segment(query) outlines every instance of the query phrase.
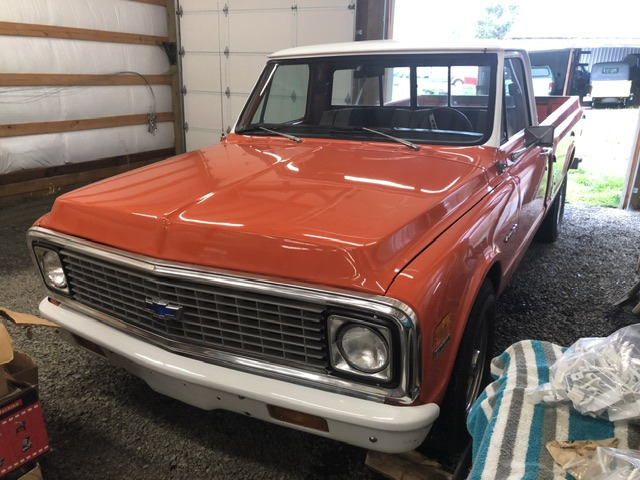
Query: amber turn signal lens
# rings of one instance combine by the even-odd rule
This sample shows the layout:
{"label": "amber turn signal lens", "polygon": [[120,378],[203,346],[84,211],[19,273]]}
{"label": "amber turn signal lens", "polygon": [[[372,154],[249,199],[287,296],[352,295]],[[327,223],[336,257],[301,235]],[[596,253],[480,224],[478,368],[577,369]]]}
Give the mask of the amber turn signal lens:
{"label": "amber turn signal lens", "polygon": [[449,342],[452,323],[452,316],[449,312],[443,319],[436,327],[433,336],[433,341],[432,345],[433,351],[433,355],[435,356],[439,355],[444,348]]}
{"label": "amber turn signal lens", "polygon": [[268,410],[272,418],[285,422],[325,432],[329,431],[327,422],[324,418],[285,408],[272,405],[267,405]]}

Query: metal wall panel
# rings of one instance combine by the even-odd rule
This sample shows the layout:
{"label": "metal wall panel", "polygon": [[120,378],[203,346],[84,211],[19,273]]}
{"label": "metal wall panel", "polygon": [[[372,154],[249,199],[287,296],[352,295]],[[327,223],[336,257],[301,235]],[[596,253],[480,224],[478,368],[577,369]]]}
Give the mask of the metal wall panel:
{"label": "metal wall panel", "polygon": [[588,58],[588,68],[590,72],[595,63],[608,62],[620,62],[630,53],[640,53],[640,47],[636,48],[632,47],[609,47],[607,48],[592,48],[587,50],[591,51],[591,54]]}

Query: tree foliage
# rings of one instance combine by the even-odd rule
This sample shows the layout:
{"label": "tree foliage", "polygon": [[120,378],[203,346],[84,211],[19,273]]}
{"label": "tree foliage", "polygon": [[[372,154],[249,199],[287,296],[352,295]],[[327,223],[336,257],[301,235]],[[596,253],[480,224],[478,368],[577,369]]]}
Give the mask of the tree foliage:
{"label": "tree foliage", "polygon": [[518,14],[519,5],[509,4],[494,4],[485,7],[485,15],[477,21],[476,30],[476,37],[488,39],[504,39],[511,29]]}

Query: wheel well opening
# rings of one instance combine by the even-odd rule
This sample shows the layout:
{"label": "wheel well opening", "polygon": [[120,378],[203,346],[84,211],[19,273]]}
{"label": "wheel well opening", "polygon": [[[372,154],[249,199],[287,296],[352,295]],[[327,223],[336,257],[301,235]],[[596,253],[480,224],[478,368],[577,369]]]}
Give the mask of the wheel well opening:
{"label": "wheel well opening", "polygon": [[499,263],[495,263],[490,269],[486,277],[491,283],[493,287],[496,294],[500,291],[501,283],[500,285],[501,273],[501,267]]}

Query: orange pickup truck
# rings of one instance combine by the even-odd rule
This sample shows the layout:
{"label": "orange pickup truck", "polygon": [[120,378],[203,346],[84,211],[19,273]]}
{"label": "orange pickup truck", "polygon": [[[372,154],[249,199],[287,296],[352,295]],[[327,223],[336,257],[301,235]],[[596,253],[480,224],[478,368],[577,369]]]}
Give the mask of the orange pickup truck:
{"label": "orange pickup truck", "polygon": [[[220,143],[105,180],[59,197],[51,210],[28,231],[28,243],[48,293],[39,308],[43,316],[60,325],[71,342],[100,355],[145,380],[154,390],[204,409],[224,409],[375,450],[398,453],[418,447],[434,425],[457,439],[463,435],[466,413],[486,380],[493,338],[494,303],[534,237],[553,242],[560,230],[566,189],[566,173],[574,158],[574,142],[582,112],[576,97],[533,97],[530,61],[525,51],[493,46],[426,48],[381,41],[301,47],[272,54],[233,130]],[[453,85],[460,72],[474,81]]]}

